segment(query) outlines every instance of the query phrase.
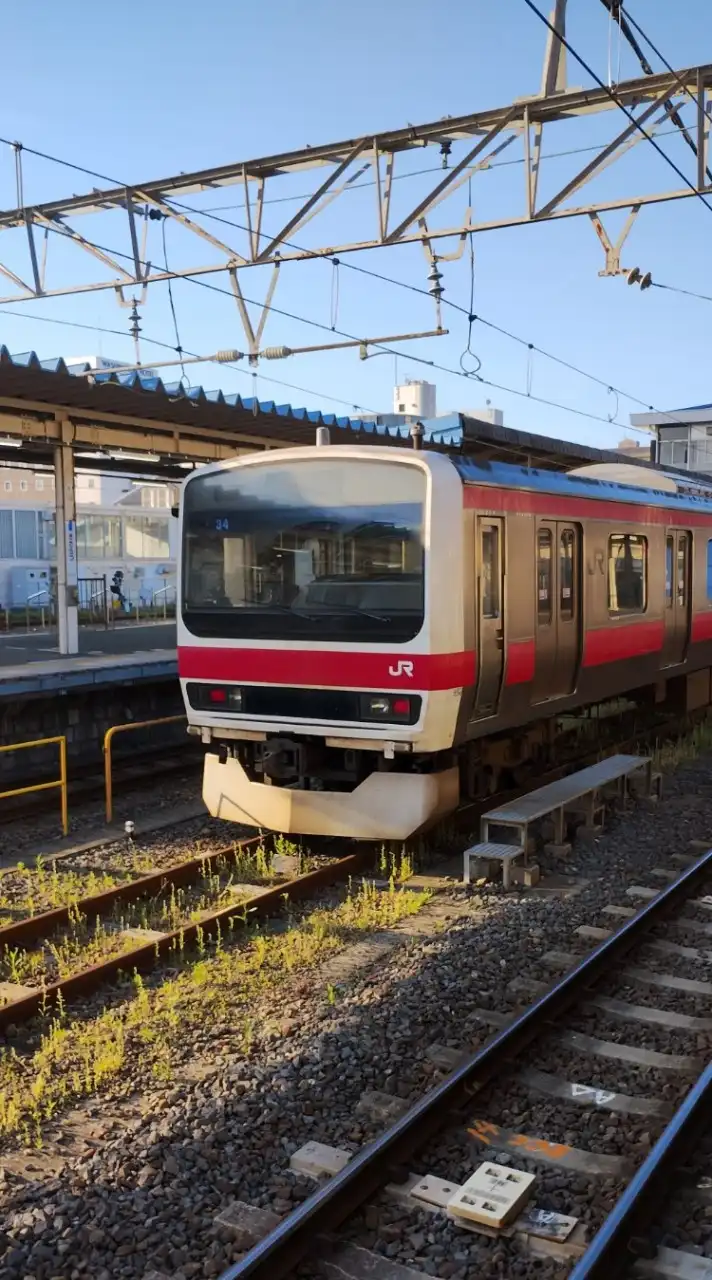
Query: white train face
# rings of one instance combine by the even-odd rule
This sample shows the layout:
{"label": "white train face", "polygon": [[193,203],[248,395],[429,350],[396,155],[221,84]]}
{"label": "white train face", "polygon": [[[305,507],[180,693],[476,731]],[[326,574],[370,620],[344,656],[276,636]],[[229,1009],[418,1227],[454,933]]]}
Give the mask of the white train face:
{"label": "white train face", "polygon": [[414,750],[432,750],[451,743],[456,717],[456,689],[469,682],[462,624],[462,487],[453,465],[443,456],[374,447],[329,447],[282,451],[207,468],[185,482],[181,510],[183,533],[179,635],[180,670],[190,722],[213,730],[265,734],[293,732],[372,742],[386,739],[412,743]]}

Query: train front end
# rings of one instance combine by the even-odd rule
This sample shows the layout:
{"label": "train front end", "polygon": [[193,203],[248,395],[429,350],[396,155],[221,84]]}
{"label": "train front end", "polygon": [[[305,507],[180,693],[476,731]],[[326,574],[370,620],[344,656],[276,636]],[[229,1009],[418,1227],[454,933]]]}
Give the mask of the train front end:
{"label": "train front end", "polygon": [[283,450],[205,467],[186,480],[181,499],[180,608],[178,622],[179,670],[190,730],[206,744],[203,796],[211,815],[255,827],[296,834],[401,840],[458,804],[458,772],[452,751],[464,686],[472,683],[473,655],[465,652],[463,625],[463,518],[461,481],[444,455],[382,447],[329,446]]}

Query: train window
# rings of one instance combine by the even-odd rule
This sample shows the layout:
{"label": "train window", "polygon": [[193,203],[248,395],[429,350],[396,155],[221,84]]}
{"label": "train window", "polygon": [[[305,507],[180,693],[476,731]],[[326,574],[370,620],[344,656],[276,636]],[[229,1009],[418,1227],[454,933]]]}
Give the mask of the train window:
{"label": "train window", "polygon": [[677,558],[677,577],[676,581],[677,599],[677,604],[679,608],[685,608],[687,601],[687,537],[684,535],[679,535],[678,539]]}
{"label": "train window", "polygon": [[575,547],[575,535],[573,529],[566,529],[561,533],[559,553],[560,609],[560,616],[562,620],[570,620],[574,617],[575,601],[574,559]]}
{"label": "train window", "polygon": [[537,570],[538,592],[538,621],[543,624],[550,623],[552,619],[552,535],[549,529],[540,529],[538,535],[538,561]]}
{"label": "train window", "polygon": [[673,604],[673,570],[674,548],[674,540],[673,536],[668,536],[666,540],[665,581],[665,594],[666,608],[672,609]]}
{"label": "train window", "polygon": [[608,601],[609,611],[613,614],[643,613],[647,606],[647,538],[634,534],[610,535],[609,542],[608,569]]}
{"label": "train window", "polygon": [[712,539],[708,541],[707,548],[707,595],[708,601],[712,601]]}
{"label": "train window", "polygon": [[498,618],[500,614],[500,581],[499,558],[499,528],[495,525],[482,527],[482,617],[487,618]]}

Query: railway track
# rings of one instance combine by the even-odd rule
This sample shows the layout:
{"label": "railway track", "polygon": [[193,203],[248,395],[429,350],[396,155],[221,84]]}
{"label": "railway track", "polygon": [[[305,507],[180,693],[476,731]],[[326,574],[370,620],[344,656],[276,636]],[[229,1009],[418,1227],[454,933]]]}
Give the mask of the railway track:
{"label": "railway track", "polygon": [[[712,933],[712,900],[703,892],[712,882],[712,850],[659,888],[630,885],[626,904],[614,903],[602,914],[620,927],[581,925],[572,944],[598,944],[580,957],[557,951],[542,955],[543,966],[568,970],[512,1017],[483,1008],[479,1018],[495,1032],[475,1054],[434,1051],[451,1073],[273,1229],[222,1275],[222,1280],[279,1280],[293,1272],[346,1278],[380,1274],[396,1280],[416,1280],[418,1264],[377,1271],[378,1257],[360,1245],[368,1215],[362,1211],[384,1190],[407,1212],[432,1214],[432,1223],[442,1222],[447,1197],[462,1181],[462,1173],[488,1161],[535,1176],[533,1195],[522,1216],[502,1233],[503,1263],[493,1271],[473,1269],[468,1275],[526,1275],[521,1263],[531,1250],[573,1264],[572,1280],[600,1280],[626,1275],[636,1237],[649,1241],[649,1229],[672,1170],[697,1134],[712,1092],[712,1069],[705,1066],[712,1040],[711,983],[696,974],[709,968],[711,953],[704,948]],[[617,1154],[580,1149],[567,1142],[557,1114],[573,1107],[613,1119],[607,1143]],[[584,1226],[597,1221],[583,1203],[587,1186],[592,1197],[603,1181],[616,1204],[587,1251]],[[539,1201],[537,1190],[542,1169],[561,1172],[557,1209],[570,1193],[580,1212],[558,1218],[550,1194]],[[508,1128],[502,1118],[513,1114],[512,1089],[535,1100],[525,1108],[543,1123],[524,1132]],[[626,1094],[601,1081],[606,1064],[624,1062],[632,1084]],[[561,1074],[562,1060],[577,1062],[577,1075]],[[514,984],[525,993],[537,979],[517,977]],[[459,1219],[462,1238],[469,1242],[471,1226]],[[243,1233],[246,1208],[235,1207]],[[674,873],[666,866],[659,876],[664,881]],[[633,1141],[645,1125],[645,1143]],[[641,1163],[641,1145],[649,1148]]]}
{"label": "railway track", "polygon": [[[103,892],[22,918],[0,929],[0,958],[15,974],[28,965],[28,956],[46,957],[48,950],[59,964],[64,937],[79,925],[89,925],[88,950],[92,963],[82,963],[82,950],[72,957],[71,971],[49,982],[42,973],[29,985],[12,981],[1,984],[5,1003],[0,1006],[0,1031],[26,1022],[40,1011],[51,1016],[56,1007],[65,1008],[75,997],[86,995],[123,974],[146,973],[196,945],[237,928],[281,914],[290,904],[308,899],[326,887],[345,880],[361,871],[374,857],[371,847],[362,847],[343,856],[321,854],[321,865],[303,874],[276,879],[274,883],[235,883],[231,869],[256,853],[269,862],[274,841],[256,836],[118,885]],[[144,922],[129,927],[116,917],[117,910],[157,901],[176,918],[173,927],[152,929]],[[189,901],[176,900],[176,890],[206,883],[217,905],[191,913]],[[95,943],[100,933],[108,954],[97,960]],[[102,921],[108,921],[107,929],[98,928]]]}

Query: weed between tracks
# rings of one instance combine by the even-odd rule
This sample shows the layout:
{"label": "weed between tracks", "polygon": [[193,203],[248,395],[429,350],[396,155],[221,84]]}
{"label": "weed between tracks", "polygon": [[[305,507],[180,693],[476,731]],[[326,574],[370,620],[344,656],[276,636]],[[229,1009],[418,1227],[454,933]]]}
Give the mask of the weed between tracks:
{"label": "weed between tracks", "polygon": [[[6,947],[0,954],[0,979],[17,984],[35,986],[65,978],[88,967],[135,948],[139,940],[134,936],[127,937],[125,931],[140,929],[171,932],[187,924],[200,921],[202,915],[233,904],[237,907],[249,897],[243,886],[272,884],[279,881],[272,868],[272,855],[260,846],[255,850],[245,851],[239,848],[209,864],[206,860],[195,882],[186,887],[167,886],[154,897],[127,904],[117,904],[112,912],[102,918],[88,919],[71,898],[62,905],[69,905],[70,918],[68,926],[62,928],[36,948]],[[51,882],[57,872],[54,868],[47,877]]]}
{"label": "weed between tracks", "polygon": [[[84,871],[76,870],[68,861],[46,860],[39,856],[33,868],[19,862],[16,867],[0,876],[0,926],[56,908],[74,906],[81,900],[113,889],[156,871],[153,854],[147,850],[140,850],[131,843],[120,847],[114,856],[122,861],[119,867]],[[260,846],[257,850],[243,848],[236,844],[226,855],[211,865],[221,874],[228,866],[235,878],[247,881],[270,879],[272,853]],[[208,852],[203,853],[201,842],[196,841],[192,857],[205,857],[207,870]],[[310,860],[295,846],[289,846],[288,851],[306,864]],[[288,852],[286,848],[275,846],[274,852]],[[165,866],[166,875],[171,867]]]}
{"label": "weed between tracks", "polygon": [[251,1009],[258,998],[280,987],[295,973],[313,966],[364,932],[385,928],[420,910],[431,894],[398,889],[393,878],[387,891],[365,883],[356,893],[350,885],[345,901],[333,907],[314,907],[282,935],[265,934],[255,929],[248,938],[233,929],[240,917],[232,918],[225,936],[198,940],[198,960],[185,961],[182,954],[175,958],[184,965],[179,973],[151,989],[136,972],[131,980],[134,994],[121,1005],[104,1011],[89,1022],[69,1021],[61,1002],[52,1018],[45,1014],[39,1048],[24,1054],[12,1048],[0,1050],[0,1137],[19,1134],[27,1146],[42,1146],[42,1126],[69,1103],[98,1090],[127,1070],[135,1077],[169,1081],[185,1046],[186,1033],[209,1026],[218,1035],[232,1034],[234,1051],[249,1054],[258,1029]]}

